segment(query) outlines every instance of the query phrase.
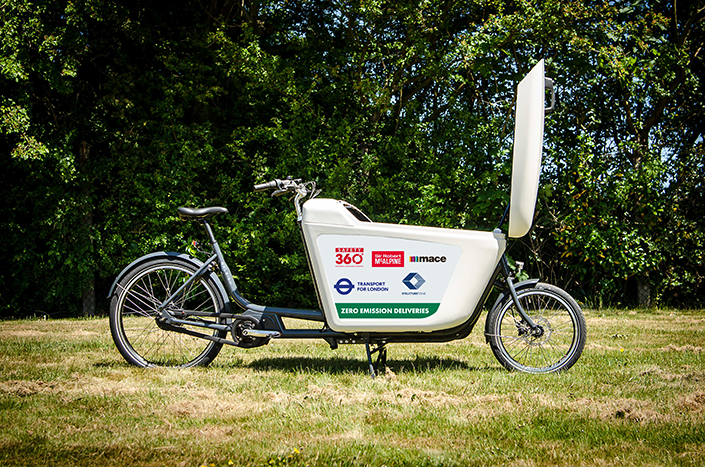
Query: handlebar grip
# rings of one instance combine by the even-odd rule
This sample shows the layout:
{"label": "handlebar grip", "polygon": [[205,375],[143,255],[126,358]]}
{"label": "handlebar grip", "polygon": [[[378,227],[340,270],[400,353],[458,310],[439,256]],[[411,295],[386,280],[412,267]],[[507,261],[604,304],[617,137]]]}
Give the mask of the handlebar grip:
{"label": "handlebar grip", "polygon": [[550,91],[551,95],[551,102],[550,106],[544,109],[545,115],[555,110],[555,105],[556,97],[555,93],[554,80],[546,77],[545,80],[545,90]]}
{"label": "handlebar grip", "polygon": [[256,192],[259,192],[277,188],[278,184],[277,185],[277,180],[272,180],[272,181],[261,184],[255,185],[253,189],[255,193]]}

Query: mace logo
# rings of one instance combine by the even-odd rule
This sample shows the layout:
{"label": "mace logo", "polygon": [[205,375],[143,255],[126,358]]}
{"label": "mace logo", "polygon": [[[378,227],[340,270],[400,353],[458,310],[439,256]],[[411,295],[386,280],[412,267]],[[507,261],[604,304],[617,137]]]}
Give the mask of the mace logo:
{"label": "mace logo", "polygon": [[446,256],[409,256],[409,262],[412,263],[445,263],[447,260]]}
{"label": "mace logo", "polygon": [[402,281],[407,288],[411,290],[417,290],[426,282],[420,274],[414,272],[407,275]]}
{"label": "mace logo", "polygon": [[339,294],[343,295],[347,295],[352,292],[355,287],[349,279],[345,278],[340,278],[337,282],[333,287]]}

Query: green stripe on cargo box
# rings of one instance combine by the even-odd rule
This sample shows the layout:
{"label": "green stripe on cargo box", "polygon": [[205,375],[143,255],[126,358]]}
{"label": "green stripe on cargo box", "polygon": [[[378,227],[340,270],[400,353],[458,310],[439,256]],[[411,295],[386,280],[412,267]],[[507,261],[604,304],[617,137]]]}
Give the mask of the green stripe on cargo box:
{"label": "green stripe on cargo box", "polygon": [[429,317],[437,311],[440,305],[439,303],[338,303],[336,305],[339,319],[381,318],[384,319],[417,319]]}

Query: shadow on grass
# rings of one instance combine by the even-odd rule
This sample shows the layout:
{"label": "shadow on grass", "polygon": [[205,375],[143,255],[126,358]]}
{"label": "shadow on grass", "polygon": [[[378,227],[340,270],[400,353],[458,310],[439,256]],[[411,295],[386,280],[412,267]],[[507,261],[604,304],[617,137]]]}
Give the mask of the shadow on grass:
{"label": "shadow on grass", "polygon": [[[360,359],[345,357],[307,357],[303,356],[269,357],[257,358],[253,361],[247,363],[240,359],[232,360],[226,359],[216,360],[208,367],[227,369],[247,368],[260,372],[277,371],[295,373],[307,373],[342,374],[369,373],[368,363],[363,352]],[[412,359],[387,359],[386,365],[393,373],[429,373],[439,371],[453,371],[451,370],[478,372],[488,372],[492,373],[506,371],[500,366],[477,366],[458,359],[429,356],[418,356]],[[92,365],[97,368],[135,368],[125,361],[99,361]],[[378,373],[383,374],[384,372],[380,366]]]}
{"label": "shadow on grass", "polygon": [[[334,374],[369,373],[369,367],[366,359],[359,360],[339,357],[324,358],[302,357],[285,357],[281,358],[264,358],[258,359],[244,366],[257,371],[278,371],[302,373],[321,373]],[[500,367],[481,367],[470,365],[466,362],[450,358],[428,357],[418,357],[413,359],[403,360],[388,359],[385,366],[395,373],[401,373],[408,372],[412,373],[454,370],[471,371],[500,371]],[[381,367],[379,373],[383,373]]]}

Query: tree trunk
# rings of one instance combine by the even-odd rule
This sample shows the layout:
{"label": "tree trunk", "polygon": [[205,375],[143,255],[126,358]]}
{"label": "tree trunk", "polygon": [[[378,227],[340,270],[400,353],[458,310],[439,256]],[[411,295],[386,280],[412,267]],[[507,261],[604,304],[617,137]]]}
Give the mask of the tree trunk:
{"label": "tree trunk", "polygon": [[[89,281],[83,291],[82,302],[82,308],[83,316],[87,317],[91,317],[95,316],[96,303],[95,300],[95,274],[91,270]],[[93,206],[87,203],[83,221],[83,231],[86,236],[86,241],[92,244],[91,233],[93,225]],[[90,152],[91,145],[85,141],[83,141],[79,150],[79,166],[83,167],[88,160]],[[82,190],[84,197],[87,199],[90,193],[90,189],[87,181]]]}
{"label": "tree trunk", "polygon": [[637,294],[638,306],[644,308],[651,308],[651,295],[650,284],[649,279],[647,274],[646,276],[637,278]]}
{"label": "tree trunk", "polygon": [[83,317],[91,317],[95,316],[95,282],[94,278],[91,278],[83,293],[82,301]]}

